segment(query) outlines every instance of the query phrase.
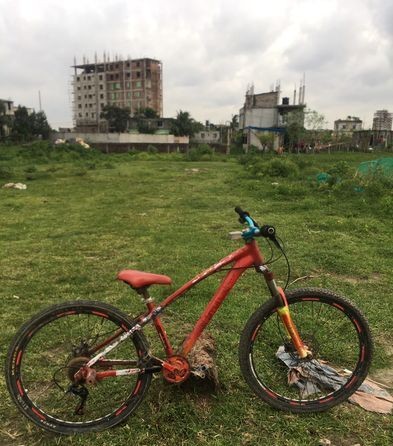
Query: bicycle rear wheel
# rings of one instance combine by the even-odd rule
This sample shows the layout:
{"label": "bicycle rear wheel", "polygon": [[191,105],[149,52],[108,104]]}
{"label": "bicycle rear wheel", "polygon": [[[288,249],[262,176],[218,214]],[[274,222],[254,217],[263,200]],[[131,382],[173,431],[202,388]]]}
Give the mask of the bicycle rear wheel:
{"label": "bicycle rear wheel", "polygon": [[287,294],[288,304],[292,318],[304,343],[312,352],[312,359],[300,359],[288,336],[277,312],[277,307],[274,299],[269,300],[251,316],[242,333],[239,348],[239,359],[242,372],[246,381],[254,392],[263,400],[275,408],[299,413],[324,411],[344,401],[355,392],[367,375],[372,358],[373,344],[367,321],[360,311],[346,299],[326,290],[309,288],[296,290]]}
{"label": "bicycle rear wheel", "polygon": [[[28,418],[42,428],[62,434],[68,434],[101,430],[118,424],[132,413],[143,399],[151,380],[151,374],[136,374],[102,379],[94,385],[73,384],[75,374],[93,355],[94,347],[98,346],[111,337],[115,338],[132,327],[132,322],[127,316],[112,306],[100,302],[86,301],[77,301],[53,306],[36,315],[19,330],[9,350],[6,365],[6,381],[11,395],[19,410]],[[124,365],[102,366],[101,370],[138,367],[148,350],[147,342],[141,332],[136,332],[132,338],[126,340],[105,356],[105,360],[122,360]],[[78,410],[84,397],[85,406]],[[93,366],[98,372],[100,366]]]}

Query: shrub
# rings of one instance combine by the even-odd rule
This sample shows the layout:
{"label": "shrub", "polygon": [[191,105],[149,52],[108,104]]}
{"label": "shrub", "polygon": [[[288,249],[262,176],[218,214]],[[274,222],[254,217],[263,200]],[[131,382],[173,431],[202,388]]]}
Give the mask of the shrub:
{"label": "shrub", "polygon": [[187,154],[186,158],[190,161],[208,161],[212,160],[213,156],[213,149],[207,144],[200,144],[199,146],[191,148]]}
{"label": "shrub", "polygon": [[298,166],[293,162],[289,160],[285,159],[274,158],[266,161],[261,158],[257,159],[254,158],[250,164],[248,165],[248,169],[251,174],[256,177],[260,176],[281,177],[297,176],[299,172]]}

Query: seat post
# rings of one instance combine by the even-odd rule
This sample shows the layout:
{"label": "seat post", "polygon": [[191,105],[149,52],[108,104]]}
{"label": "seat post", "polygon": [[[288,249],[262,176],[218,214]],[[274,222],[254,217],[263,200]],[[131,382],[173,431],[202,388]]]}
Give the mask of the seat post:
{"label": "seat post", "polygon": [[[143,302],[149,307],[149,304],[152,304],[154,301],[154,299],[150,296],[148,288],[148,286],[144,286],[146,287],[135,288],[136,292],[141,296]],[[150,311],[150,308],[149,309]]]}

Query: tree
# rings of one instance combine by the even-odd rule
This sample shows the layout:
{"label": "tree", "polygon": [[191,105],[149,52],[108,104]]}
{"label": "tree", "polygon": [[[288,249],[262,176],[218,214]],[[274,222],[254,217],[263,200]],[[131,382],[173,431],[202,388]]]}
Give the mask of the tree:
{"label": "tree", "polygon": [[18,106],[18,107],[14,114],[14,118],[12,128],[12,134],[14,138],[18,139],[27,140],[32,138],[34,134],[34,119],[29,114],[27,108],[22,106]]}
{"label": "tree", "polygon": [[140,118],[155,119],[159,118],[159,114],[153,108],[149,107],[144,107],[146,108],[141,107],[134,113],[134,117],[136,118]]}
{"label": "tree", "polygon": [[129,107],[123,108],[112,105],[106,105],[100,115],[100,118],[106,120],[108,124],[108,128],[110,132],[116,132],[120,133],[125,131],[128,127],[129,120],[130,116],[130,111]]}
{"label": "tree", "polygon": [[128,123],[130,116],[130,108],[123,108],[113,105],[106,105],[101,113],[100,117],[106,120],[108,125],[108,130],[111,132],[116,132],[120,133],[125,131],[128,127]]}
{"label": "tree", "polygon": [[191,137],[196,133],[204,129],[203,124],[194,120],[191,116],[189,112],[180,110],[177,114],[176,118],[172,121],[172,131],[175,136],[187,136]]}
{"label": "tree", "polygon": [[45,113],[42,111],[36,112],[38,113],[33,112],[30,116],[30,118],[33,122],[33,135],[36,136],[40,136],[44,139],[48,139],[51,131],[51,128],[48,122]]}

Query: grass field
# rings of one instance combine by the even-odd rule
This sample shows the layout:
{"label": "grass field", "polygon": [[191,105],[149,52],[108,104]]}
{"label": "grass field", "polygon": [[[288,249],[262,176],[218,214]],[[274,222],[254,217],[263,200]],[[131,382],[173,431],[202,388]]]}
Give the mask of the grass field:
{"label": "grass field", "polygon": [[[234,159],[226,161],[186,162],[180,156],[134,155],[110,156],[72,152],[63,155],[59,152],[0,147],[0,182],[21,181],[27,183],[27,190],[0,189],[1,360],[3,364],[9,343],[19,326],[36,312],[51,304],[79,299],[102,300],[134,315],[143,311],[139,298],[115,279],[116,273],[125,267],[170,275],[173,280],[172,290],[240,245],[227,239],[227,232],[240,229],[233,208],[238,204],[250,211],[258,222],[274,224],[285,244],[292,268],[292,279],[309,276],[292,286],[319,286],[332,289],[352,299],[367,315],[374,334],[376,351],[371,375],[392,386],[393,351],[392,280],[393,263],[391,193],[378,183],[355,193],[351,182],[318,186],[314,180],[315,174],[345,162],[350,174],[361,161],[376,158],[375,154],[298,155],[291,157],[299,171],[286,177],[255,174],[251,163],[243,166]],[[217,341],[220,391],[210,395],[196,389],[187,392],[164,384],[159,376],[154,379],[146,400],[125,424],[102,433],[71,437],[60,437],[41,431],[23,418],[11,402],[6,389],[4,377],[0,376],[0,445],[5,445],[183,445],[318,445],[320,438],[329,438],[334,445],[389,445],[393,443],[392,417],[369,413],[346,403],[324,414],[301,416],[275,411],[255,398],[240,375],[237,353],[240,332],[249,316],[269,295],[251,270],[243,276],[208,328]],[[195,321],[221,279],[215,276],[200,284],[168,310],[164,319],[169,335],[181,340],[186,326]],[[278,260],[273,269],[284,284],[286,277],[285,262]],[[156,287],[152,291],[159,301],[168,293],[168,287]],[[159,348],[149,328],[146,333],[153,346]]]}

